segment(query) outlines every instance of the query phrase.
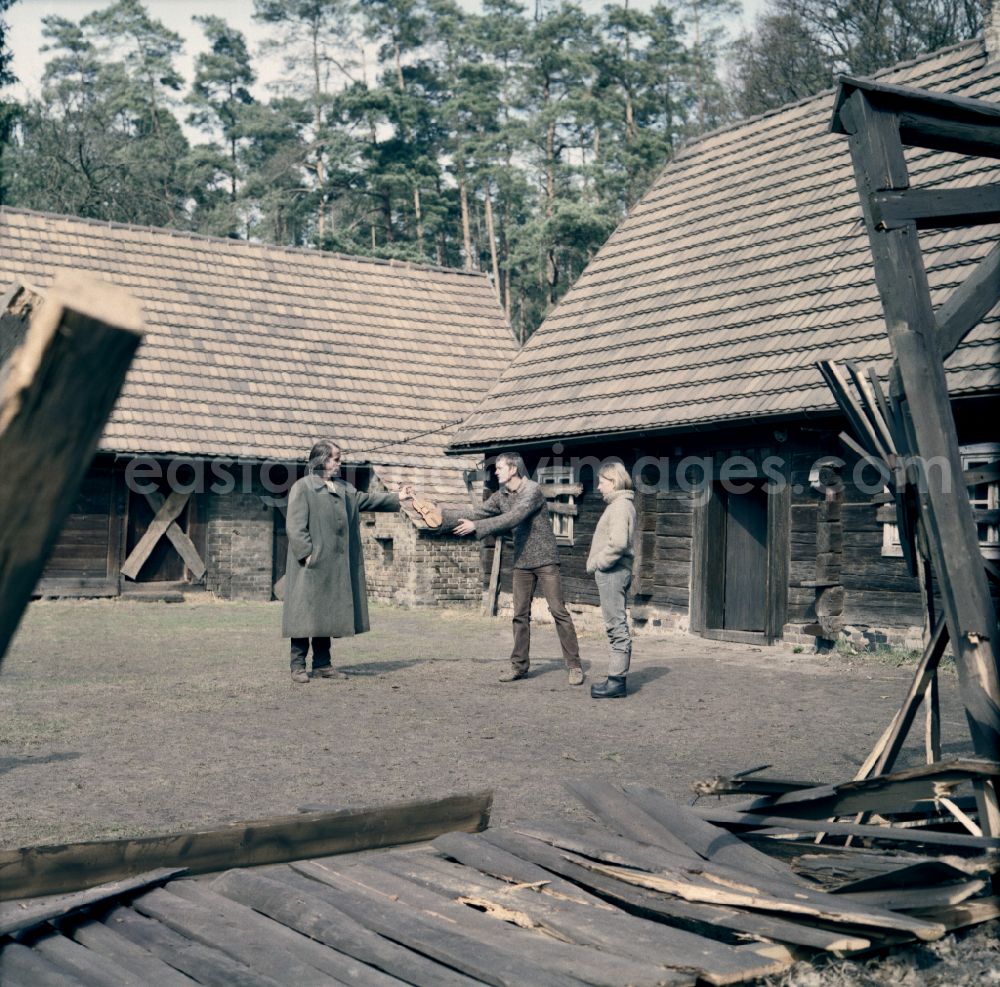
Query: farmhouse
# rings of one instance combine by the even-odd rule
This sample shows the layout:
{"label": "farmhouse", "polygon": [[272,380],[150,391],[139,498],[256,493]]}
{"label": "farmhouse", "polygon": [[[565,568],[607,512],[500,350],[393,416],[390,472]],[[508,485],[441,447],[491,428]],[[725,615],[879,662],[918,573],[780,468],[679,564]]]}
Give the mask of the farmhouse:
{"label": "farmhouse", "polygon": [[[850,361],[887,377],[889,349],[847,143],[829,131],[834,96],[829,92],[707,135],[679,152],[456,434],[450,449],[459,456],[518,447],[550,492],[568,596],[579,609],[599,602],[583,564],[602,503],[595,491],[595,464],[611,456],[621,457],[641,483],[637,501],[640,518],[633,615],[638,625],[676,627],[711,638],[759,643],[829,640],[843,633],[857,642],[919,641],[924,612],[920,582],[907,572],[880,476],[838,440],[845,427],[816,361]],[[1000,350],[994,309],[945,363],[966,470],[1000,459]],[[1000,66],[982,40],[949,48],[878,75],[885,82],[991,100],[1000,88]],[[996,240],[997,227],[919,234],[935,305],[940,305]],[[1000,181],[995,161],[910,149],[906,156],[915,186],[970,186]],[[994,476],[970,488],[985,556],[1000,555],[998,485]],[[839,525],[819,523],[826,490],[835,487]]]}
{"label": "farmhouse", "polygon": [[[36,592],[45,595],[113,595],[135,589],[175,590],[199,585],[228,598],[269,599],[280,592],[285,560],[284,501],[315,439],[330,436],[342,443],[349,477],[360,489],[412,480],[420,495],[460,507],[475,493],[475,458],[444,456],[453,430],[515,354],[515,343],[488,279],[481,274],[220,239],[0,208],[0,287],[13,311],[35,304],[58,271],[77,268],[128,289],[143,305],[147,331],[87,476]],[[367,514],[363,526],[370,591],[377,599],[423,605],[479,601],[481,579],[478,549],[455,538],[429,536],[421,516]],[[17,319],[9,316],[0,327],[4,357],[13,345]]]}

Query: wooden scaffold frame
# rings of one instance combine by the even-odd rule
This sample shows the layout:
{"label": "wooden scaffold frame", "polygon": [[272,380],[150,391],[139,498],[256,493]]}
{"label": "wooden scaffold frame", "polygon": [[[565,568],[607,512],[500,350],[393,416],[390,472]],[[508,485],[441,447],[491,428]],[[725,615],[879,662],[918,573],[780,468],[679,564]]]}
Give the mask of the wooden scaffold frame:
{"label": "wooden scaffold frame", "polygon": [[[847,135],[893,359],[887,397],[874,374],[866,377],[849,365],[857,395],[856,399],[836,364],[821,367],[859,442],[841,436],[863,457],[884,465],[897,508],[901,543],[912,573],[923,575],[929,607],[933,608],[930,571],[935,573],[944,611],[939,621],[931,620],[931,634],[910,693],[861,772],[863,777],[890,769],[922,699],[928,697],[928,759],[941,758],[935,726],[937,664],[949,641],[954,651],[961,694],[976,755],[991,762],[1000,761],[1000,633],[978,541],[975,519],[965,489],[956,427],[949,398],[943,362],[1000,299],[1000,245],[995,246],[936,312],[933,306],[917,230],[966,227],[1000,222],[1000,184],[966,188],[911,188],[903,145],[1000,159],[1000,106],[988,102],[843,77],[837,93],[831,131]],[[982,778],[975,783],[980,826],[984,835],[1000,835],[1000,817],[995,778]],[[920,469],[922,463],[945,463],[944,473]]]}

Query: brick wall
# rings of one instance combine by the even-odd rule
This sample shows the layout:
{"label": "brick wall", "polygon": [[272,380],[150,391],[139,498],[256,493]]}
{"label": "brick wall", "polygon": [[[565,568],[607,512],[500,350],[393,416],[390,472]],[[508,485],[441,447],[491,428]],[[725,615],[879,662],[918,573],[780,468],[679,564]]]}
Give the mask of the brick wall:
{"label": "brick wall", "polygon": [[369,596],[374,600],[405,606],[479,605],[482,597],[479,544],[475,540],[431,535],[419,531],[401,514],[380,513],[361,514],[361,529]]}
{"label": "brick wall", "polygon": [[207,497],[206,542],[206,587],[224,599],[270,600],[272,596],[273,552],[273,508],[257,493],[234,492]]}

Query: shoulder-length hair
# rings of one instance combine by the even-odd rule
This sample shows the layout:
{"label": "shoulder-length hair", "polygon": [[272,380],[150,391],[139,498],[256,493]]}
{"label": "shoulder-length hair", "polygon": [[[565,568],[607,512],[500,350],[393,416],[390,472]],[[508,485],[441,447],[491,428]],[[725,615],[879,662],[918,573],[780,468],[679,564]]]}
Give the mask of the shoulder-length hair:
{"label": "shoulder-length hair", "polygon": [[334,441],[329,439],[316,441],[310,450],[308,462],[308,473],[313,474],[317,474],[322,473],[326,463],[335,450],[341,452],[342,450],[340,445]]}
{"label": "shoulder-length hair", "polygon": [[614,491],[623,490],[631,490],[633,486],[632,480],[628,472],[622,463],[617,461],[606,464],[599,469],[599,476],[611,479]]}

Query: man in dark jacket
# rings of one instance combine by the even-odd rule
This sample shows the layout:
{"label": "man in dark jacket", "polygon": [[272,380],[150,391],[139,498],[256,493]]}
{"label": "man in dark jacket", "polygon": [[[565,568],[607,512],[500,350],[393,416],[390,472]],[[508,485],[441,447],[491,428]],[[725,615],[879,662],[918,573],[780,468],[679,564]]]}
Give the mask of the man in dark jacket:
{"label": "man in dark jacket", "polygon": [[[529,663],[531,604],[536,586],[540,587],[555,622],[570,685],[580,685],[584,680],[575,628],[565,604],[561,583],[558,551],[546,500],[538,484],[527,477],[523,458],[517,452],[505,452],[497,456],[495,469],[502,488],[466,517],[458,518],[453,531],[459,535],[474,535],[479,539],[512,531],[514,540],[513,579],[513,628],[514,644],[511,656],[511,669],[500,676],[502,682],[516,681],[528,675]],[[445,513],[445,523],[455,523],[455,518]]]}

